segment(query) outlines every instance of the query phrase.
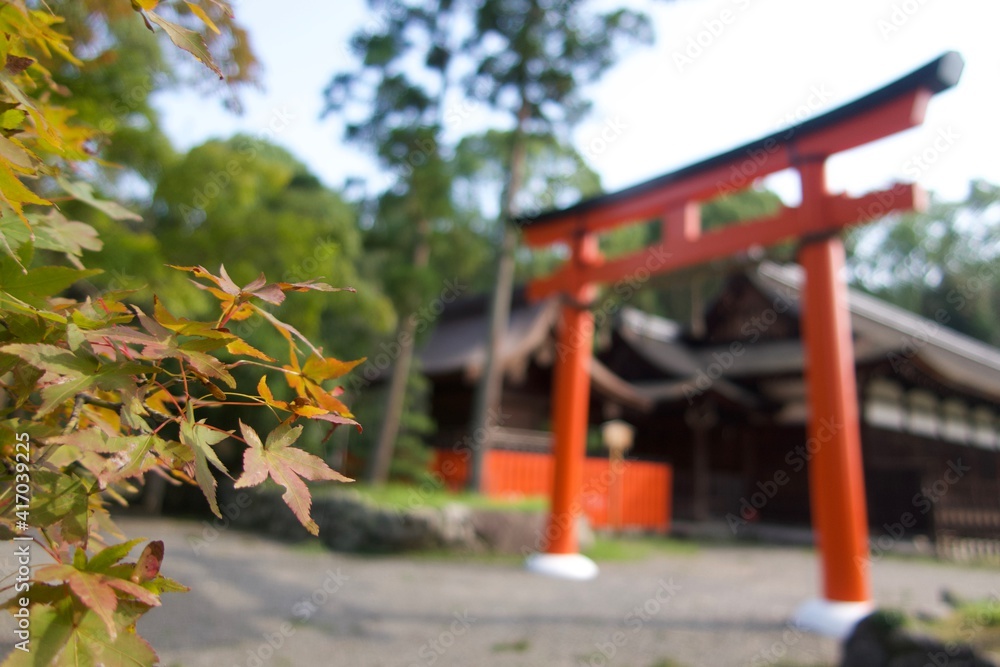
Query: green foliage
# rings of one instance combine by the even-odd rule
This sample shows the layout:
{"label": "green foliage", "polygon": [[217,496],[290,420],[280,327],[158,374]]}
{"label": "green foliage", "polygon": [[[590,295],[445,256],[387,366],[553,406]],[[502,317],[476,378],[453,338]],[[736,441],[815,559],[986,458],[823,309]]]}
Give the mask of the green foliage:
{"label": "green foliage", "polygon": [[698,551],[698,547],[695,543],[665,539],[661,537],[620,537],[598,536],[595,540],[594,544],[585,550],[585,555],[598,562],[621,562],[643,560],[659,555],[695,555]]}
{"label": "green foliage", "polygon": [[[135,562],[124,560],[144,539],[116,543],[106,505],[152,473],[198,484],[217,516],[216,474],[229,475],[216,450],[227,439],[248,444],[240,486],[255,486],[270,477],[286,487],[285,500],[311,533],[319,530],[309,517],[310,494],[302,479],[347,481],[320,459],[292,446],[302,430],[298,419],[322,424],[331,431],[339,425],[358,426],[335,385],[363,359],[347,363],[325,355],[297,328],[272,313],[292,292],[339,290],[312,277],[268,282],[264,274],[243,266],[248,282],[236,283],[222,266],[217,276],[200,266],[178,266],[215,307],[175,315],[155,296],[142,305],[125,303],[131,292],[115,289],[89,293],[81,283],[100,272],[83,266],[84,252],[102,248],[96,228],[65,216],[83,205],[97,211],[94,220],[142,221],[124,207],[96,196],[92,183],[67,176],[88,171],[93,130],[69,122],[71,110],[51,104],[51,92],[62,91],[53,73],[57,57],[80,72],[101,64],[74,57],[69,37],[56,31],[60,15],[17,0],[0,5],[0,48],[7,64],[0,76],[0,273],[0,528],[3,539],[28,538],[46,552],[49,563],[2,589],[14,594],[2,606],[13,614],[28,613],[31,635],[8,656],[3,665],[155,664],[158,656],[135,632],[136,620],[159,603],[161,593],[187,590],[158,573],[165,554],[162,541],[148,542]],[[220,73],[200,33],[181,24],[195,21],[213,33],[235,35],[225,5],[217,0],[201,4],[136,0],[123,10],[139,12],[148,27],[160,26],[175,43]],[[262,439],[253,429],[242,424],[241,435],[209,423],[203,415],[232,402],[264,409],[279,424]],[[283,364],[245,340],[234,324],[274,329],[288,361]],[[289,401],[272,395],[267,377],[282,377]],[[236,378],[252,368],[257,391],[241,388]]]}
{"label": "green foliage", "polygon": [[971,184],[969,194],[963,202],[945,202],[933,197],[928,212],[888,218],[853,233],[849,243],[852,278],[855,284],[881,298],[956,330],[994,345],[1000,345],[1000,316],[996,308],[1000,291],[1000,186],[978,181]]}
{"label": "green foliage", "polygon": [[440,508],[453,503],[459,503],[473,508],[513,510],[527,512],[543,512],[548,501],[543,497],[532,497],[517,499],[506,499],[492,498],[478,494],[454,493],[432,481],[416,486],[411,484],[393,483],[376,486],[361,484],[353,484],[349,487],[331,487],[327,493],[347,493],[356,494],[378,506],[396,510],[405,510],[420,507]]}

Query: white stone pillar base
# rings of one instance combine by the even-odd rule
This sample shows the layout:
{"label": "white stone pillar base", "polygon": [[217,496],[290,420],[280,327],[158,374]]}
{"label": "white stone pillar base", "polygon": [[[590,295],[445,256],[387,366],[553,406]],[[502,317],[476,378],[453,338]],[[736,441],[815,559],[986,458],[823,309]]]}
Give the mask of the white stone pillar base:
{"label": "white stone pillar base", "polygon": [[558,554],[536,553],[527,557],[525,565],[528,570],[535,573],[553,577],[575,580],[590,580],[595,578],[599,571],[597,565],[590,559],[580,554]]}
{"label": "white stone pillar base", "polygon": [[792,623],[802,629],[823,635],[842,639],[847,637],[859,621],[870,614],[875,610],[875,605],[871,602],[853,602],[833,601],[822,599],[814,599],[806,602],[797,609],[792,619]]}

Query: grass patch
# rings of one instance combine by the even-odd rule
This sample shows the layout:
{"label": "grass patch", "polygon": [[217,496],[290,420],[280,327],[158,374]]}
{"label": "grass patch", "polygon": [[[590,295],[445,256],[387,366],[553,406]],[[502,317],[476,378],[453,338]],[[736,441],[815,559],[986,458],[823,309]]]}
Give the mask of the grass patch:
{"label": "grass patch", "polygon": [[625,537],[597,536],[593,545],[582,552],[593,560],[601,562],[624,562],[642,560],[658,555],[690,555],[698,552],[698,546],[692,542],[676,540],[659,536]]}
{"label": "grass patch", "polygon": [[982,651],[992,653],[994,658],[1000,655],[1000,600],[994,598],[985,600],[962,602],[949,616],[927,623],[928,632],[947,642],[952,641],[968,643]]}
{"label": "grass patch", "polygon": [[319,496],[341,494],[350,494],[368,501],[377,506],[400,510],[416,509],[422,507],[440,508],[449,504],[458,503],[477,509],[499,509],[529,512],[546,510],[549,501],[544,497],[526,497],[506,499],[489,497],[467,492],[453,492],[441,487],[426,485],[389,484],[378,486],[354,483],[349,485],[336,485],[317,487],[313,493]]}
{"label": "grass patch", "polygon": [[329,550],[319,538],[315,537],[311,537],[300,541],[290,542],[282,542],[292,550],[302,553],[329,553]]}
{"label": "grass patch", "polygon": [[953,643],[970,645],[979,652],[995,659],[1000,656],[1000,600],[994,598],[976,601],[962,601],[946,616],[935,619],[917,618],[898,612],[886,610],[890,614],[894,613],[902,619],[902,626],[911,632],[931,636],[946,644]]}
{"label": "grass patch", "polygon": [[390,554],[390,556],[401,556],[411,560],[434,561],[447,561],[452,562],[459,561],[483,565],[494,565],[509,566],[521,568],[525,560],[521,555],[490,552],[476,552],[472,553],[445,549],[429,549],[431,550],[412,551],[399,554]]}
{"label": "grass patch", "polygon": [[505,652],[515,652],[519,653],[524,652],[530,647],[530,642],[525,639],[509,642],[503,642],[491,645],[491,651],[496,653]]}

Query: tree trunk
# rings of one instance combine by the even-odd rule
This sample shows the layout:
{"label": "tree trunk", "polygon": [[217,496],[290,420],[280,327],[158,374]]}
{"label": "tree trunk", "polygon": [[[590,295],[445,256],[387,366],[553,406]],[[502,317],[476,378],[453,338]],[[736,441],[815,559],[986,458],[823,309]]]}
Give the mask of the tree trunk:
{"label": "tree trunk", "polygon": [[[398,327],[397,337],[399,353],[394,365],[390,385],[383,421],[373,456],[368,468],[368,482],[373,485],[381,485],[388,481],[391,464],[405,406],[406,392],[415,346],[416,318],[406,316]],[[430,252],[429,239],[429,223],[424,220],[418,223],[418,236],[413,256],[413,267],[419,270],[427,266]]]}
{"label": "tree trunk", "polygon": [[500,223],[502,230],[502,237],[498,253],[496,278],[491,299],[489,332],[483,369],[475,392],[470,432],[473,444],[467,488],[474,492],[482,491],[485,461],[490,445],[493,429],[500,425],[498,419],[504,372],[501,355],[503,339],[507,331],[514,280],[517,233],[509,221],[514,212],[514,203],[524,181],[526,154],[524,126],[529,116],[530,109],[525,101],[521,108],[516,129],[513,133],[507,182],[502,197],[500,212]]}

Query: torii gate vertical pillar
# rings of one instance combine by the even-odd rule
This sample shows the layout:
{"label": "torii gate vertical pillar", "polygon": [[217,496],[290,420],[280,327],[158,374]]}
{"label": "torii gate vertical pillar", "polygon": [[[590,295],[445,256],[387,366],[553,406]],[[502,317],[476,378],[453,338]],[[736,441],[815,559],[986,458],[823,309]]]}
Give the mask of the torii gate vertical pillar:
{"label": "torii gate vertical pillar", "polygon": [[[799,609],[795,620],[805,628],[836,636],[846,635],[856,622],[872,611],[868,558],[868,530],[852,337],[846,285],[844,246],[838,234],[830,233],[817,238],[804,239],[798,258],[805,271],[804,304],[802,322],[810,412],[808,428],[808,442],[811,509],[822,565],[824,599],[809,601]],[[802,185],[802,210],[806,216],[824,216],[823,202],[826,197],[823,157],[799,166]]]}
{"label": "torii gate vertical pillar", "polygon": [[[545,552],[530,556],[527,562],[528,569],[542,574],[578,580],[593,579],[599,572],[594,562],[579,553],[577,530],[577,522],[582,510],[580,503],[588,424],[591,361],[594,332],[594,318],[588,307],[596,292],[594,284],[580,281],[561,308],[555,359],[552,417],[553,425],[553,483],[549,521],[544,537],[547,544]],[[582,269],[600,260],[596,235],[584,234],[571,241],[570,266]]]}

